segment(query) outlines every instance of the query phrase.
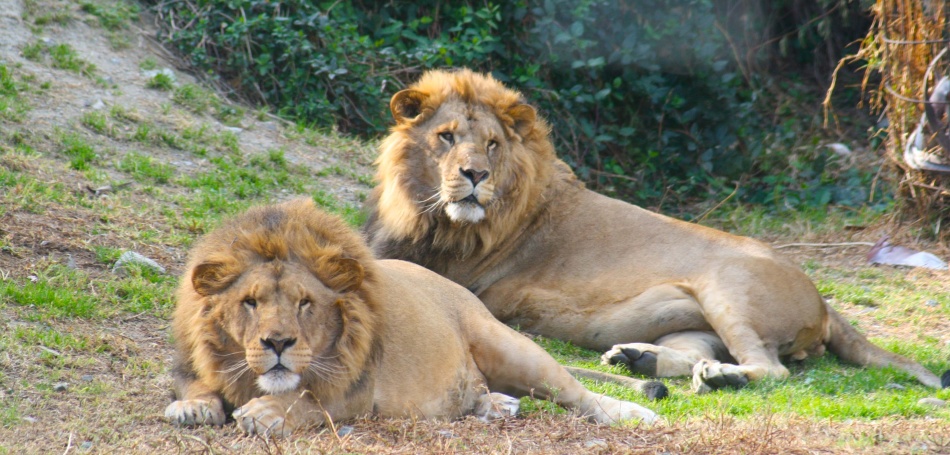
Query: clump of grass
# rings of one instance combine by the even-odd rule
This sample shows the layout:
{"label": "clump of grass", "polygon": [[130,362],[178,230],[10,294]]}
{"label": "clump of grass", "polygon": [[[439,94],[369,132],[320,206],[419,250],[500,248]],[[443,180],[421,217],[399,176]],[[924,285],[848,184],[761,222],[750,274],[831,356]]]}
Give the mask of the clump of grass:
{"label": "clump of grass", "polygon": [[172,90],[174,87],[174,81],[171,76],[163,72],[156,73],[152,78],[147,80],[146,85],[147,88],[155,89],[165,91]]}
{"label": "clump of grass", "polygon": [[97,68],[92,64],[80,58],[76,51],[68,44],[64,43],[50,46],[40,41],[36,41],[25,45],[21,51],[22,55],[29,60],[40,62],[44,60],[47,53],[51,60],[50,64],[53,68],[57,68],[80,74],[87,77],[93,77]]}
{"label": "clump of grass", "polygon": [[110,124],[106,115],[99,112],[92,111],[84,113],[79,120],[83,125],[99,134],[114,136],[115,128]]}
{"label": "clump of grass", "polygon": [[18,123],[24,121],[26,112],[30,109],[28,105],[19,94],[27,89],[24,83],[17,81],[6,65],[0,64],[0,119]]}
{"label": "clump of grass", "polygon": [[156,59],[151,56],[146,56],[139,64],[139,68],[144,71],[149,71],[154,70],[158,68],[158,63]]}
{"label": "clump of grass", "polygon": [[92,76],[96,69],[94,65],[80,58],[74,49],[68,44],[64,44],[53,45],[49,50],[50,56],[52,60],[52,67],[58,68],[88,76]]}
{"label": "clump of grass", "polygon": [[140,13],[140,7],[136,4],[119,1],[106,4],[95,2],[81,2],[81,10],[96,17],[100,26],[110,31],[114,31],[128,28],[130,22],[138,21]]}
{"label": "clump of grass", "polygon": [[36,41],[31,43],[27,43],[21,50],[22,56],[27,59],[33,61],[41,61],[47,48],[45,44],[39,41]]}
{"label": "clump of grass", "polygon": [[172,98],[174,102],[184,107],[197,114],[201,114],[205,113],[211,108],[214,103],[214,94],[194,84],[184,84],[176,89]]}
{"label": "clump of grass", "polygon": [[97,158],[97,154],[93,147],[89,144],[80,136],[76,134],[70,133],[63,136],[61,141],[62,153],[70,158],[70,168],[80,171],[84,171],[89,169],[91,164],[95,162]]}
{"label": "clump of grass", "polygon": [[118,164],[118,169],[131,175],[136,181],[145,182],[152,182],[158,184],[164,184],[169,182],[174,173],[174,168],[166,164],[157,162],[151,157],[134,152],[125,155]]}

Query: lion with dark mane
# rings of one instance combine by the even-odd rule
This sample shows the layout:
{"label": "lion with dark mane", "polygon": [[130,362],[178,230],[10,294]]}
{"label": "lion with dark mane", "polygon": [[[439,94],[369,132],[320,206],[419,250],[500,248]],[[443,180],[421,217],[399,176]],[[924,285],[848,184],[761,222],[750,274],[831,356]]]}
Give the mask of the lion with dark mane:
{"label": "lion with dark mane", "polygon": [[417,265],[401,261],[375,259],[360,237],[339,219],[317,210],[309,200],[296,200],[274,206],[255,208],[212,232],[195,245],[180,285],[173,325],[177,356],[173,372],[177,400],[166,407],[165,416],[176,424],[224,424],[229,413],[247,433],[282,435],[302,427],[368,415],[452,418],[474,412],[486,419],[515,412],[518,400],[502,394],[547,398],[596,422],[605,423],[637,418],[651,423],[657,416],[647,408],[589,392],[539,346],[493,318],[476,297],[461,287]]}
{"label": "lion with dark mane", "polygon": [[[604,352],[604,363],[623,363],[635,372],[658,377],[692,375],[694,388],[700,392],[728,386],[738,387],[765,377],[784,378],[790,373],[781,360],[820,354],[827,348],[844,360],[860,365],[893,366],[907,372],[929,387],[941,387],[941,379],[915,362],[873,345],[823,300],[812,283],[798,267],[758,241],[677,220],[587,190],[553,151],[550,127],[519,94],[486,75],[461,70],[428,72],[413,86],[394,95],[389,105],[396,123],[380,147],[376,187],[367,204],[369,216],[365,231],[377,256],[412,260],[472,290],[498,319],[526,330]],[[950,381],[950,374],[944,374],[943,387]]]}

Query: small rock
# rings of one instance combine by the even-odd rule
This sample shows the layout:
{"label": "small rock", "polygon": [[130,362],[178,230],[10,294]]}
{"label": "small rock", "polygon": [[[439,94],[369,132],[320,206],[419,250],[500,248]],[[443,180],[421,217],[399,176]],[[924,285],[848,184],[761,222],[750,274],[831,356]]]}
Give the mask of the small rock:
{"label": "small rock", "polygon": [[354,431],[354,427],[347,425],[340,427],[337,431],[337,435],[341,437],[348,435]]}
{"label": "small rock", "polygon": [[84,441],[80,446],[80,450],[82,450],[86,451],[91,449],[93,445],[94,444],[90,441]]}
{"label": "small rock", "polygon": [[159,273],[163,274],[166,272],[165,268],[153,260],[135,252],[129,251],[125,251],[116,262],[112,270],[114,273],[121,274],[125,274],[125,267],[129,264],[137,264],[154,270]]}
{"label": "small rock", "polygon": [[105,104],[102,100],[97,98],[98,99],[86,101],[85,103],[85,107],[90,108],[94,110],[100,110],[104,108],[105,108]]}
{"label": "small rock", "polygon": [[587,449],[608,449],[608,444],[602,439],[593,439],[587,442],[583,445]]}
{"label": "small rock", "polygon": [[885,385],[885,389],[900,390],[906,390],[906,387],[900,384],[894,383],[889,383]]}
{"label": "small rock", "polygon": [[930,299],[925,302],[926,305],[930,307],[935,307],[939,305],[939,303],[934,299]]}
{"label": "small rock", "polygon": [[82,376],[81,375],[81,380],[85,381],[86,382],[90,382],[94,380],[94,376],[92,375],[87,374]]}
{"label": "small rock", "polygon": [[33,417],[27,416],[28,417],[24,417],[23,420],[29,423],[35,423],[39,420]]}
{"label": "small rock", "polygon": [[928,398],[923,398],[918,401],[918,405],[936,409],[946,407],[947,404],[946,401],[933,397],[926,397]]}
{"label": "small rock", "polygon": [[51,38],[47,37],[45,37],[41,38],[41,40],[44,44],[51,45],[55,44],[54,43],[54,42]]}
{"label": "small rock", "polygon": [[236,134],[240,133],[244,131],[244,129],[239,127],[225,127],[225,130],[229,131]]}
{"label": "small rock", "polygon": [[443,437],[448,439],[452,439],[457,437],[453,432],[446,430],[442,430],[437,432],[437,434]]}
{"label": "small rock", "polygon": [[65,392],[68,388],[68,384],[65,382],[60,382],[53,385],[53,390],[57,392]]}

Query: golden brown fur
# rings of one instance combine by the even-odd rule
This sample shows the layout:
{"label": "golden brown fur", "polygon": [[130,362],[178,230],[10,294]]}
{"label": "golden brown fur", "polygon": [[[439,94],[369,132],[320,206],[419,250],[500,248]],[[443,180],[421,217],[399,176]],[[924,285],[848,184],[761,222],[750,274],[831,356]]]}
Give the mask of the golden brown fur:
{"label": "golden brown fur", "polygon": [[250,433],[285,434],[300,427],[372,413],[390,416],[455,417],[494,403],[511,401],[488,391],[547,397],[600,423],[637,417],[651,422],[656,414],[636,405],[589,393],[539,347],[494,319],[473,295],[442,277],[408,262],[375,260],[359,236],[337,218],[316,210],[310,200],[295,201],[253,209],[209,234],[195,245],[180,285],[173,325],[177,354],[174,371],[176,400],[166,408],[166,417],[177,424],[223,424],[231,411],[240,428]]}
{"label": "golden brown fur", "polygon": [[367,203],[369,218],[364,230],[378,256],[414,261],[474,291],[496,318],[526,330],[604,351],[604,362],[627,364],[633,371],[656,376],[693,375],[696,391],[735,386],[767,376],[784,377],[789,373],[779,359],[822,353],[826,346],[844,359],[863,365],[893,365],[912,373],[923,383],[938,388],[941,380],[915,362],[873,346],[824,302],[809,279],[794,265],[760,242],[662,216],[582,188],[566,164],[555,157],[548,124],[514,91],[485,75],[464,70],[428,72],[415,84],[393,96],[390,104],[396,124],[379,148],[377,186]]}

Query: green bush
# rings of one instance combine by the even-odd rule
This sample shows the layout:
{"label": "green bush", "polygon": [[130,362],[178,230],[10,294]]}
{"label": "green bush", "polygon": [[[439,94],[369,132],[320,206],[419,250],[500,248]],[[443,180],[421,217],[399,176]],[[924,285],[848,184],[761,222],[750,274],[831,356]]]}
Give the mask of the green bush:
{"label": "green bush", "polygon": [[[838,10],[853,11],[848,0],[822,0],[809,10],[804,0],[778,1],[763,7],[750,0],[643,0],[618,2],[602,0],[518,0],[500,5],[489,2],[421,0],[413,2],[358,1],[336,2],[245,0],[184,0],[155,6],[168,25],[166,38],[190,57],[193,64],[226,80],[245,94],[275,107],[280,114],[311,124],[371,135],[383,133],[389,124],[388,99],[427,69],[460,66],[492,72],[497,78],[524,92],[555,127],[558,151],[584,179],[604,189],[645,202],[671,195],[676,198],[722,196],[737,188],[738,199],[788,207],[801,205],[856,204],[866,202],[871,175],[839,167],[820,146],[796,134],[813,126],[805,122],[771,122],[762,112],[775,107],[765,98],[773,81],[752,71],[776,55],[801,60],[802,47],[817,47],[815,27],[828,31],[822,24]],[[747,32],[742,40],[729,35],[728,26],[768,30],[767,15],[741,21],[734,18],[737,7],[761,12],[804,11],[817,17],[795,17],[802,25],[799,41],[783,38],[778,54],[770,53],[774,46],[752,53],[754,41],[772,38],[765,33]],[[790,157],[790,149],[804,143],[808,151]]]}

